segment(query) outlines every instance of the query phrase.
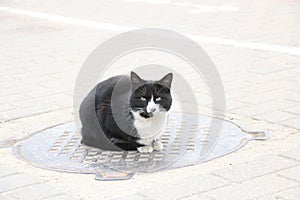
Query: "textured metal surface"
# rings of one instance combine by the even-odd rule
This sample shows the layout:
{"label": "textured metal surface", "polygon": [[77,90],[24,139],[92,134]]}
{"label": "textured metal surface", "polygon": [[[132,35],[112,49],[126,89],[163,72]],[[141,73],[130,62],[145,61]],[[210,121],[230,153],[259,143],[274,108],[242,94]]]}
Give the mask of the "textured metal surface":
{"label": "textured metal surface", "polygon": [[200,152],[203,147],[208,144],[208,130],[210,125],[211,117],[201,116],[196,117],[192,115],[185,116],[183,119],[181,115],[171,114],[169,120],[168,125],[161,139],[164,146],[163,151],[144,154],[139,153],[135,151],[106,151],[95,148],[88,147],[80,143],[80,134],[76,131],[74,123],[68,123],[44,130],[36,134],[15,146],[15,152],[19,157],[36,166],[52,170],[79,173],[98,173],[112,169],[117,171],[134,172],[146,172],[176,168],[203,162],[225,155],[238,149],[245,145],[249,140],[256,139],[266,139],[268,136],[263,132],[257,132],[254,134],[247,133],[231,122],[225,121],[223,129],[215,147],[209,153],[206,157],[200,157]]}

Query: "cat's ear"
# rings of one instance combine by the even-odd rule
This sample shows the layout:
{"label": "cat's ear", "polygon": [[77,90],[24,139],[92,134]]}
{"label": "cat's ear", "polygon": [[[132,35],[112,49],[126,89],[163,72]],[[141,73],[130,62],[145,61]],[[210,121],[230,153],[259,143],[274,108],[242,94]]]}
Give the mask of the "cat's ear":
{"label": "cat's ear", "polygon": [[145,81],[136,74],[135,72],[131,71],[131,78],[132,88],[135,89],[144,84]]}
{"label": "cat's ear", "polygon": [[158,81],[159,83],[160,84],[166,87],[171,88],[172,78],[173,80],[173,75],[174,74],[170,73],[166,75],[162,78],[162,79]]}

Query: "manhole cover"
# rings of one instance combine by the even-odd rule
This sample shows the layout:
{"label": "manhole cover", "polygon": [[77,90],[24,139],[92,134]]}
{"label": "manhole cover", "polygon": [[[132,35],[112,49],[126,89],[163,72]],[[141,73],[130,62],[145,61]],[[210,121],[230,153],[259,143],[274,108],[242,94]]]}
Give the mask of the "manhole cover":
{"label": "manhole cover", "polygon": [[18,157],[38,167],[51,170],[78,173],[91,173],[98,174],[98,179],[103,180],[111,180],[129,178],[135,172],[146,172],[171,169],[182,167],[208,161],[230,153],[242,147],[249,141],[255,139],[267,139],[268,135],[264,132],[246,132],[233,123],[228,121],[224,121],[224,125],[215,146],[209,154],[204,157],[200,157],[201,149],[208,144],[208,131],[212,117],[202,116],[188,115],[184,117],[178,114],[170,114],[168,125],[161,139],[164,146],[163,151],[144,154],[139,153],[135,151],[110,151],[89,147],[81,144],[80,134],[78,133],[74,123],[68,123],[44,130],[19,143],[14,148]]}

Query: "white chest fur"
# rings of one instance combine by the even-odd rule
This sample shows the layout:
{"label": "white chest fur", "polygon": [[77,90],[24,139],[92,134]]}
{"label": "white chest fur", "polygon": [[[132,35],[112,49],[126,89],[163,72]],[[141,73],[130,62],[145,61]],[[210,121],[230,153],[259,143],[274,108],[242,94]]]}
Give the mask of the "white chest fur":
{"label": "white chest fur", "polygon": [[153,141],[159,138],[162,134],[165,129],[167,123],[167,119],[168,113],[166,112],[158,112],[153,115],[153,117],[147,118],[141,117],[138,113],[134,113],[135,120],[134,123],[135,126],[141,139],[138,142],[145,145],[151,145]]}

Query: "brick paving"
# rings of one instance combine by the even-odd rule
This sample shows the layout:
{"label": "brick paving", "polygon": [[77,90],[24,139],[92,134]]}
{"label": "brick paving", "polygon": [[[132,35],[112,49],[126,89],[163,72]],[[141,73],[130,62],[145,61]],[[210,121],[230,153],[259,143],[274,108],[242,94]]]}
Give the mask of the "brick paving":
{"label": "brick paving", "polygon": [[[136,175],[132,180],[117,182],[97,182],[92,175],[67,174],[38,169],[16,159],[9,148],[0,149],[0,199],[162,199],[183,199],[187,200],[200,199],[299,199],[300,133],[300,30],[299,19],[300,3],[295,0],[282,1],[266,0],[255,2],[234,0],[229,2],[215,1],[154,1],[146,0],[88,1],[77,0],[69,3],[56,0],[50,1],[3,1],[0,5],[0,123],[0,140],[17,138],[53,125],[73,120],[72,102],[75,80],[81,65],[93,49],[112,36],[133,27],[154,27],[170,29],[189,35],[205,49],[216,65],[224,84],[226,99],[226,114],[227,118],[250,129],[262,129],[271,132],[271,140],[252,142],[239,151],[222,158],[203,164],[170,171]],[[194,87],[203,114],[210,113],[211,100],[201,84]],[[198,79],[188,71],[185,75],[192,81]],[[161,57],[162,62],[169,59]]]}

